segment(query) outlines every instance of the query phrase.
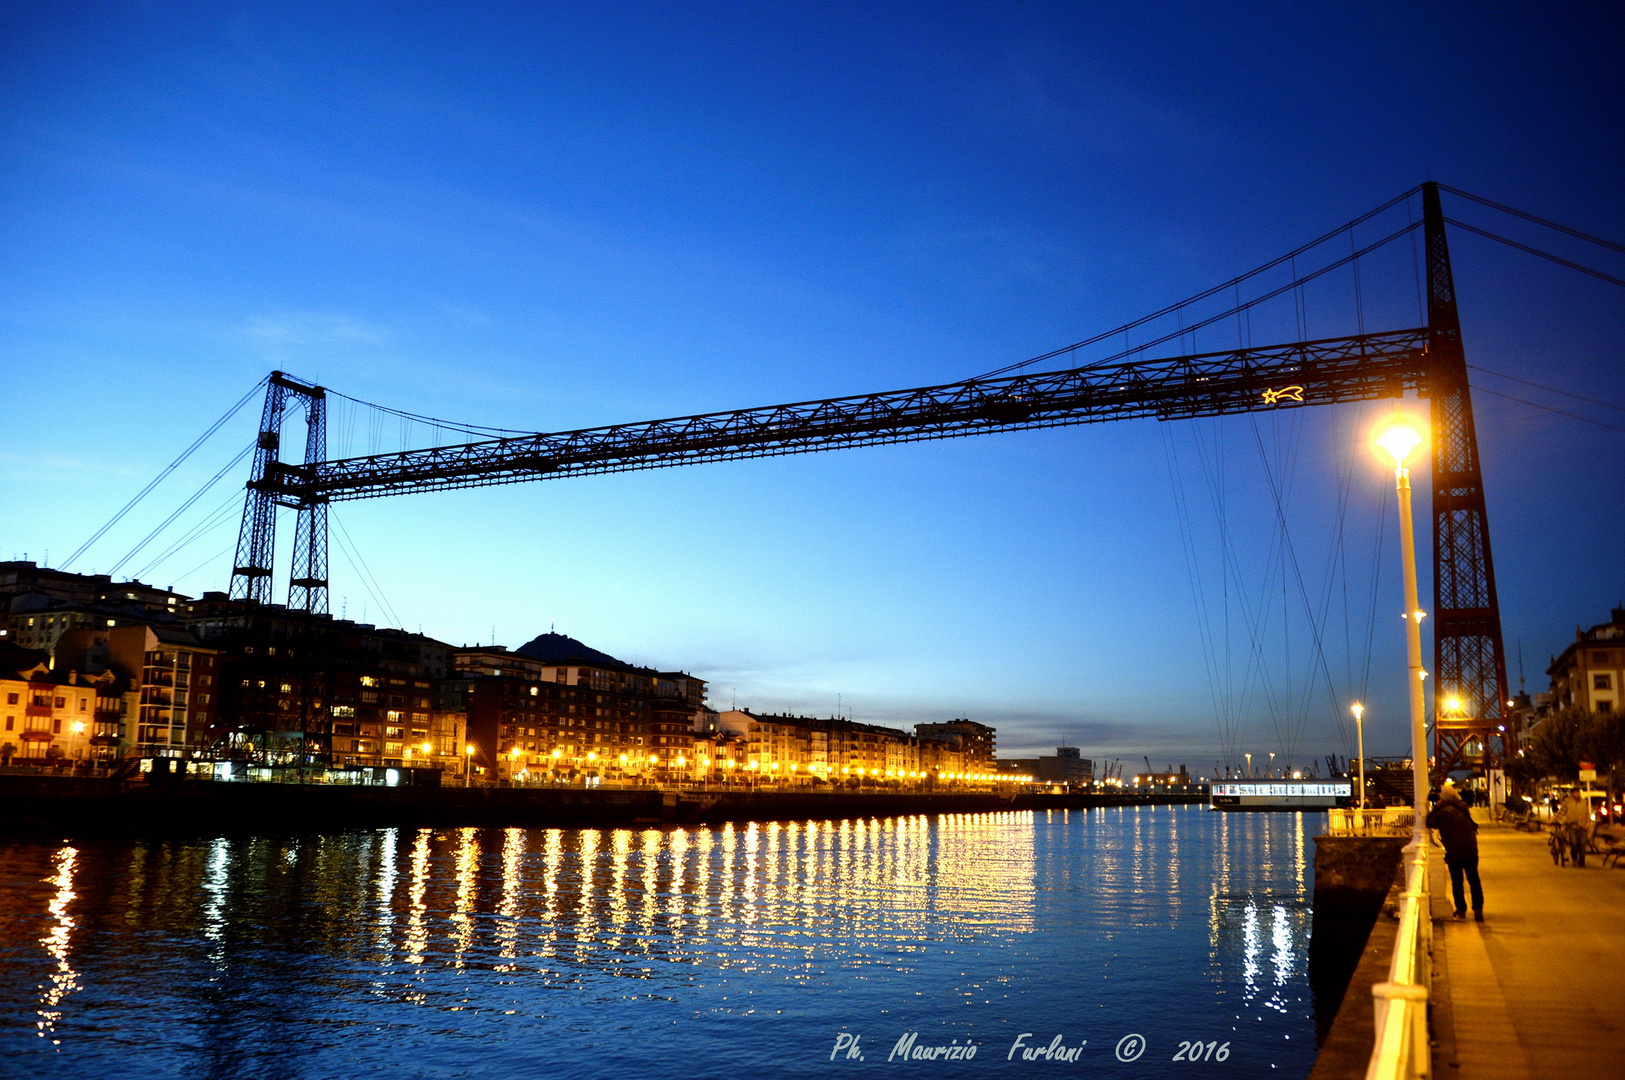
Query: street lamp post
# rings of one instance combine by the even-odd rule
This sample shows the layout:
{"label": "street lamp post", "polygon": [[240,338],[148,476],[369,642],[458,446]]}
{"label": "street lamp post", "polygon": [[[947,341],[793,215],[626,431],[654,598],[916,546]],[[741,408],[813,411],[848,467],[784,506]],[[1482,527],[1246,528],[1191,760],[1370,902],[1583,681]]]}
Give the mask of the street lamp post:
{"label": "street lamp post", "polygon": [[1252,765],[1252,753],[1245,753],[1245,757],[1247,765],[1247,777],[1250,779],[1252,775],[1251,771]]}
{"label": "street lamp post", "polygon": [[1394,458],[1396,465],[1396,484],[1402,552],[1407,650],[1415,815],[1414,842],[1419,846],[1426,842],[1426,817],[1428,786],[1423,681],[1427,675],[1423,669],[1420,624],[1425,614],[1420,608],[1417,590],[1417,577],[1409,475],[1404,460],[1423,440],[1416,432],[1402,425],[1395,425],[1377,440]]}
{"label": "street lamp post", "polygon": [[1357,756],[1359,791],[1359,808],[1361,812],[1361,822],[1363,828],[1366,803],[1365,778],[1363,744],[1363,727],[1362,720],[1364,709],[1363,703],[1355,702],[1351,707],[1351,711],[1356,721],[1357,731]]}

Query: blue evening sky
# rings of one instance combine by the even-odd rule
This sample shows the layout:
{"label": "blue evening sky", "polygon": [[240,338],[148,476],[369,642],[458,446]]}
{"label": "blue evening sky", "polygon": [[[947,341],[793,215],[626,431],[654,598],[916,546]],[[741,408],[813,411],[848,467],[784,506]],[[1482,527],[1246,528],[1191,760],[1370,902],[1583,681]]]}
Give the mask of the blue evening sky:
{"label": "blue evening sky", "polygon": [[[1624,19],[1615,5],[1519,4],[156,4],[12,2],[0,15],[0,556],[60,562],[272,367],[405,411],[520,430],[555,430],[958,380],[1105,330],[1253,268],[1430,178],[1617,240],[1625,238]],[[1088,756],[1210,766],[1226,750],[1310,756],[1353,749],[1342,706],[1364,688],[1372,753],[1403,751],[1403,657],[1391,480],[1364,441],[1377,406],[1166,425],[1145,421],[338,504],[332,561],[334,611],[463,643],[519,644],[552,626],[619,657],[709,678],[712,702],[902,724],[964,716],[997,725],[1006,756],[1075,741]],[[1480,392],[1477,404],[1508,649],[1539,691],[1547,658],[1625,596],[1625,413],[1477,371],[1477,383],[1611,428]],[[1600,402],[1624,405],[1625,292],[1460,231],[1451,238],[1469,363]],[[214,524],[141,577],[191,594],[227,587],[245,469],[240,465],[120,573],[143,569],[194,524]],[[107,571],[252,438],[257,400],[71,569]],[[1416,325],[1410,248],[1363,271],[1368,329]],[[1625,259],[1456,200],[1451,214],[1625,277]],[[333,453],[391,449],[423,435],[335,403]],[[1340,277],[1305,299],[1310,334],[1351,332],[1352,280]],[[1280,480],[1296,570],[1285,570],[1265,462]],[[1254,342],[1292,339],[1290,311],[1254,325]]]}

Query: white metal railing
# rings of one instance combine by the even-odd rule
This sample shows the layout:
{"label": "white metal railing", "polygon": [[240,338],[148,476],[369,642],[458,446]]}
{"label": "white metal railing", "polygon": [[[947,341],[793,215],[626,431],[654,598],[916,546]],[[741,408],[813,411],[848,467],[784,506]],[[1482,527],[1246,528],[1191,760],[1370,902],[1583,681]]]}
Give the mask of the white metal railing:
{"label": "white metal railing", "polygon": [[1401,898],[1399,927],[1387,981],[1373,985],[1376,1039],[1368,1067],[1366,1080],[1396,1080],[1428,1077],[1432,1066],[1427,1011],[1431,982],[1432,925],[1427,880],[1428,853],[1426,840],[1407,847],[1405,854],[1406,888]]}
{"label": "white metal railing", "polygon": [[1355,808],[1329,810],[1328,834],[1335,836],[1403,836],[1413,832],[1414,810],[1407,806],[1392,807],[1372,807],[1362,810]]}

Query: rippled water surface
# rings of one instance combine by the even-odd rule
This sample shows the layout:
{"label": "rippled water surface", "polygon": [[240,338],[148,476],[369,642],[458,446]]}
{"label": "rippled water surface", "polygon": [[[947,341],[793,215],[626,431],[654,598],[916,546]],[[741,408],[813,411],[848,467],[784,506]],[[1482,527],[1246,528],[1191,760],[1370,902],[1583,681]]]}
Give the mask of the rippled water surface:
{"label": "rippled water surface", "polygon": [[[0,1074],[36,1076],[454,1076],[687,1077],[877,1075],[1305,1076],[1315,1055],[1306,969],[1315,817],[1213,813],[1190,806],[643,830],[388,830],[318,836],[0,844]],[[975,1046],[975,1059],[886,1060],[909,1032],[916,1048]],[[1021,1035],[1023,1046],[1081,1048],[1071,1062],[1006,1056]],[[1171,1059],[1196,1041],[1204,1062]]]}

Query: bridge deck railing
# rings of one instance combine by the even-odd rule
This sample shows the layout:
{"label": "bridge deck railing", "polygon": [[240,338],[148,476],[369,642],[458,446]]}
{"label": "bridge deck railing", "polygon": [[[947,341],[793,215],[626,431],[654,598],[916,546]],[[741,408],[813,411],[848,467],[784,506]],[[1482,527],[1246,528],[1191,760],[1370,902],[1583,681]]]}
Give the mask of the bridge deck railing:
{"label": "bridge deck railing", "polygon": [[1328,811],[1328,834],[1335,836],[1399,836],[1408,835],[1413,831],[1414,819],[1414,809],[1408,806],[1379,807],[1336,809]]}

